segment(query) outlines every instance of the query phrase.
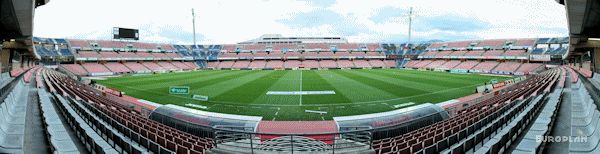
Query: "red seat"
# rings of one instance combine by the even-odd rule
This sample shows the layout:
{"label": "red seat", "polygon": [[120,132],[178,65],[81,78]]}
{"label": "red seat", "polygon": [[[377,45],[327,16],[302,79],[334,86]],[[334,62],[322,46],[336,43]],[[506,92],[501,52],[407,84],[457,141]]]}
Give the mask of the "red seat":
{"label": "red seat", "polygon": [[175,143],[171,141],[167,141],[167,145],[166,148],[172,151],[175,151],[176,149],[176,144]]}
{"label": "red seat", "polygon": [[413,144],[411,147],[411,151],[412,153],[416,153],[420,151],[420,149],[421,151],[423,147],[422,143],[415,143],[417,144]]}
{"label": "red seat", "polygon": [[402,154],[411,154],[411,148],[409,147],[405,147],[401,149],[400,148],[399,153]]}
{"label": "red seat", "polygon": [[177,153],[178,154],[188,154],[189,152],[188,148],[178,145],[177,146],[177,151],[176,149]]}
{"label": "red seat", "polygon": [[166,147],[166,142],[165,138],[161,137],[158,137],[156,141],[160,146],[165,147]]}

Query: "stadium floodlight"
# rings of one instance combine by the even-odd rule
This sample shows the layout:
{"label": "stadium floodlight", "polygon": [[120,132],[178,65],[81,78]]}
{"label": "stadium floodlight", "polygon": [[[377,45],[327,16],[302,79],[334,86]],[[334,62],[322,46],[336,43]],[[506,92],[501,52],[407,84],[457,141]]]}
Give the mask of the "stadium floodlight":
{"label": "stadium floodlight", "polygon": [[411,42],[412,25],[413,13],[413,9],[414,8],[410,7],[409,16],[408,14],[409,20],[408,35],[408,43],[407,41],[406,47],[408,47]]}
{"label": "stadium floodlight", "polygon": [[192,10],[192,21],[193,27],[192,25],[193,29],[193,44],[194,46],[198,45],[196,43],[196,33],[195,18],[195,12],[193,7]]}

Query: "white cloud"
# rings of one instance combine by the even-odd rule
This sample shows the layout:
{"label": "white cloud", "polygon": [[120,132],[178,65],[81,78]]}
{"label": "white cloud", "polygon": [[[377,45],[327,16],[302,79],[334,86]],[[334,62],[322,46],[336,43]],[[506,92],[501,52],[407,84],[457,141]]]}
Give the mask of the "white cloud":
{"label": "white cloud", "polygon": [[57,37],[97,39],[110,39],[112,27],[140,28],[142,41],[173,43],[192,43],[191,11],[192,7],[196,9],[197,17],[197,33],[202,36],[198,43],[234,43],[255,38],[263,34],[279,33],[288,36],[315,36],[340,35],[336,30],[343,29],[346,25],[326,24],[307,27],[294,27],[278,21],[282,19],[289,19],[300,13],[305,13],[320,9],[330,10],[341,15],[344,19],[365,27],[370,31],[361,31],[346,37],[353,42],[368,42],[398,40],[405,40],[405,38],[392,38],[406,35],[408,26],[405,17],[394,17],[383,23],[374,22],[370,18],[378,13],[380,9],[388,7],[405,10],[413,5],[415,12],[416,20],[429,17],[442,16],[454,16],[473,20],[473,22],[483,22],[490,25],[487,29],[463,32],[435,29],[419,31],[415,31],[414,36],[423,39],[448,39],[438,37],[450,35],[483,38],[545,37],[566,36],[566,20],[564,7],[551,0],[385,0],[340,0],[329,6],[319,6],[315,3],[290,0],[219,0],[209,1],[187,0],[104,0],[100,1],[88,0],[53,0],[47,5],[40,7],[36,10],[34,35],[42,37]]}

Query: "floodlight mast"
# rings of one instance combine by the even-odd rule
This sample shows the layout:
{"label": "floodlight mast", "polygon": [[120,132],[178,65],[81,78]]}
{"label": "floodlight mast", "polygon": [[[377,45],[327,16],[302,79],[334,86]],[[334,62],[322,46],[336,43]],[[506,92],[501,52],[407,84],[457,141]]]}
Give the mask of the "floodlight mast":
{"label": "floodlight mast", "polygon": [[410,7],[409,15],[409,19],[408,34],[408,41],[406,46],[409,47],[409,45],[411,42],[412,25],[412,23],[413,9],[414,8]]}
{"label": "floodlight mast", "polygon": [[196,43],[196,33],[195,18],[195,12],[193,7],[192,10],[192,15],[193,19],[192,17],[193,31],[193,42],[194,48],[197,44]]}

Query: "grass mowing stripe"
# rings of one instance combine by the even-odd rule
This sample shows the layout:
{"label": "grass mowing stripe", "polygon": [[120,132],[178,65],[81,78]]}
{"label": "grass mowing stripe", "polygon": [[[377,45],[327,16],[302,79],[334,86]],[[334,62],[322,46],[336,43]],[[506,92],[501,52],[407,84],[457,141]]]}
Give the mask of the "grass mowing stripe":
{"label": "grass mowing stripe", "polygon": [[[276,71],[255,71],[256,73],[251,75],[247,75],[230,81],[217,84],[208,87],[204,87],[203,90],[211,90],[213,93],[213,100],[216,102],[221,102],[244,103],[249,103],[253,101],[256,95],[264,94],[264,90],[269,87],[264,87],[261,84],[266,84],[266,82],[261,82],[261,80],[268,79],[268,75],[273,73]],[[254,82],[259,82],[260,84],[254,84]]]}
{"label": "grass mowing stripe", "polygon": [[452,79],[452,81],[464,81],[469,82],[473,80],[474,79],[487,79],[488,81],[495,78],[500,79],[506,79],[509,77],[488,76],[476,74],[461,74],[442,72],[428,71],[408,70],[393,70],[393,72],[400,72],[403,74],[410,75],[413,77],[429,77],[447,79]]}
{"label": "grass mowing stripe", "polygon": [[214,97],[215,100],[233,102],[252,102],[262,95],[265,95],[266,91],[281,78],[279,77],[270,77],[271,75],[276,76],[280,76],[286,73],[284,71],[269,71],[269,74],[259,78],[256,78],[248,83],[232,89],[223,93],[223,94]]}
{"label": "grass mowing stripe", "polygon": [[[108,81],[115,83],[125,83],[123,84],[134,83],[155,82],[161,82],[165,81],[172,80],[184,79],[193,77],[206,76],[214,75],[228,72],[226,71],[194,71],[196,72],[182,73],[165,73],[156,75],[134,76],[129,76],[118,78],[109,78]],[[118,80],[116,81],[112,81],[113,79]],[[170,75],[167,74],[172,74]]]}
{"label": "grass mowing stripe", "polygon": [[[124,91],[129,95],[138,98],[146,98],[151,101],[159,103],[165,103],[182,105],[188,103],[195,101],[191,99],[191,95],[195,94],[195,89],[199,88],[193,85],[190,85],[190,94],[184,95],[174,95],[168,93],[169,85],[163,85],[164,86],[158,88],[150,89],[144,89],[139,87],[127,86],[117,86],[117,89]],[[236,78],[236,75],[251,73],[252,72],[228,72],[229,76],[216,76],[206,80],[206,78],[196,78],[197,81],[196,84],[206,83],[202,85],[205,86],[215,84],[232,79]]]}
{"label": "grass mowing stripe", "polygon": [[338,90],[336,93],[340,93],[353,102],[361,102],[387,99],[396,98],[395,95],[379,89],[360,82],[356,81],[344,76],[337,74],[335,74],[330,71],[322,71],[317,73],[327,82]]}
{"label": "grass mowing stripe", "polygon": [[[327,82],[317,73],[321,72],[317,70],[309,70],[307,71],[303,71],[303,91],[321,91],[332,90],[337,92],[339,90],[335,88]],[[303,96],[303,104],[318,104],[339,103],[343,103],[352,102],[342,94],[337,94],[331,95],[307,95]]]}
{"label": "grass mowing stripe", "polygon": [[[299,84],[298,78],[300,77],[300,70],[295,70],[293,71],[281,71],[286,73],[278,77],[279,79],[270,87],[269,87],[267,91],[300,91],[298,84]],[[300,95],[261,95],[252,102],[252,104],[276,104],[291,105],[296,104],[299,99]],[[275,76],[270,76],[273,77]]]}
{"label": "grass mowing stripe", "polygon": [[340,70],[339,71],[335,70],[337,71],[333,71],[333,72],[347,77],[354,80],[371,86],[380,89],[389,93],[393,94],[398,97],[403,97],[420,94],[424,93],[428,93],[425,91],[401,85],[397,85],[375,79],[371,76],[367,76],[359,74],[355,74]]}
{"label": "grass mowing stripe", "polygon": [[181,81],[194,80],[198,78],[202,78],[221,75],[221,74],[230,73],[228,72],[222,71],[216,72],[218,71],[213,71],[209,72],[196,72],[190,73],[184,76],[178,76],[170,78],[162,78],[154,80],[150,79],[139,79],[134,77],[128,78],[121,78],[105,80],[101,80],[98,82],[102,83],[106,83],[121,84],[131,86],[135,86],[146,85],[149,83],[161,83],[177,81]]}
{"label": "grass mowing stripe", "polygon": [[[195,83],[195,85],[189,85],[191,89],[190,94],[186,95],[172,95],[170,94],[152,97],[162,102],[171,102],[171,104],[183,105],[187,103],[192,103],[204,105],[209,106],[214,106],[212,102],[217,100],[212,97],[223,93],[221,92],[227,90],[237,87],[241,84],[246,84],[241,80],[247,80],[251,78],[257,78],[264,74],[259,71],[230,71],[235,73],[225,77],[217,78],[210,80]],[[194,100],[190,96],[194,94],[197,94],[209,96],[209,102],[205,102]],[[218,86],[222,89],[209,88],[214,86]],[[180,99],[169,99],[174,97],[174,96]]]}
{"label": "grass mowing stripe", "polygon": [[405,84],[409,86],[413,87],[417,89],[425,90],[430,92],[445,89],[450,87],[463,86],[467,84],[459,84],[452,82],[447,82],[447,79],[439,78],[435,78],[423,76],[418,78],[416,77],[407,76],[406,74],[399,72],[386,71],[372,70],[374,71],[369,71],[369,73],[374,74],[380,76],[382,80],[395,81],[395,82]]}
{"label": "grass mowing stripe", "polygon": [[199,87],[206,86],[218,83],[224,81],[236,78],[240,75],[246,74],[252,72],[235,72],[231,71],[231,72],[222,73],[217,75],[215,75],[199,78],[192,78],[185,80],[172,80],[168,82],[152,82],[142,83],[134,85],[127,85],[130,87],[134,87],[137,89],[144,89],[144,91],[168,91],[169,87],[172,86],[188,86],[190,87],[192,91],[197,88]]}
{"label": "grass mowing stripe", "polygon": [[405,87],[409,87],[415,89],[422,90],[420,91],[432,92],[440,90],[445,88],[446,87],[438,85],[436,84],[440,81],[430,82],[425,82],[421,80],[423,79],[416,79],[416,81],[412,79],[401,76],[388,76],[388,74],[374,71],[365,72],[361,71],[352,71],[354,72],[349,72],[349,73],[361,75],[366,76],[372,79],[378,80],[396,85],[400,85]]}
{"label": "grass mowing stripe", "polygon": [[468,82],[462,81],[456,81],[466,77],[467,77],[467,75],[463,75],[463,76],[459,78],[455,78],[448,76],[439,76],[421,75],[417,75],[407,72],[396,71],[386,70],[385,71],[379,70],[373,70],[373,73],[377,73],[388,76],[393,77],[402,78],[411,81],[417,81],[425,83],[436,83],[441,81],[442,80],[447,80],[443,82],[449,83],[451,84],[446,84],[443,86],[456,86],[465,85],[465,83],[472,83],[472,81],[466,81]]}

